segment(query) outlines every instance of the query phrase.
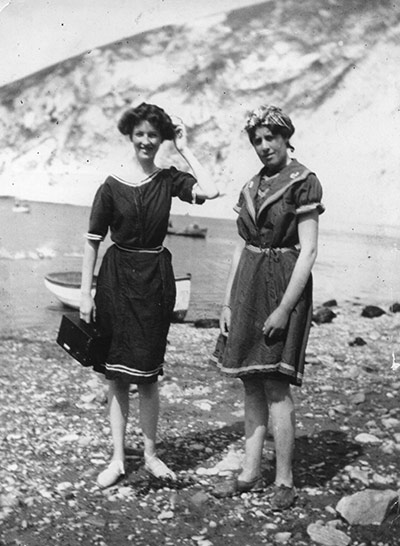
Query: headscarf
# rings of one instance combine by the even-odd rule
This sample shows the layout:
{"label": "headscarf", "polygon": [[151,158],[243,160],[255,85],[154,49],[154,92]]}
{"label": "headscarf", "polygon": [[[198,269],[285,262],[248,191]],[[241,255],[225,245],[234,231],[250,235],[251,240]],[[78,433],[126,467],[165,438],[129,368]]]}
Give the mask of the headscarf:
{"label": "headscarf", "polygon": [[256,128],[262,126],[267,126],[273,134],[280,134],[285,138],[290,139],[293,134],[294,134],[295,128],[289,116],[283,112],[281,108],[271,105],[263,105],[249,113],[245,125],[245,129],[249,136],[250,140],[252,140]]}

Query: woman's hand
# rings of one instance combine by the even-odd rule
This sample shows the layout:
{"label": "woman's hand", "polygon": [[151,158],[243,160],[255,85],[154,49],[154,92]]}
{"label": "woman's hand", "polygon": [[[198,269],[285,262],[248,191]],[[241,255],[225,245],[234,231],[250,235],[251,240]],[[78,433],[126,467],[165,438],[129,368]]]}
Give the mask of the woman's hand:
{"label": "woman's hand", "polygon": [[179,152],[183,152],[187,147],[187,134],[186,129],[183,122],[180,118],[176,117],[171,117],[174,125],[175,134],[174,143],[176,148]]}
{"label": "woman's hand", "polygon": [[284,331],[287,325],[289,318],[290,313],[283,307],[280,306],[272,312],[268,317],[264,324],[263,329],[264,336],[270,339],[275,337],[279,337]]}
{"label": "woman's hand", "polygon": [[91,323],[91,319],[96,320],[96,309],[93,297],[89,294],[82,294],[80,302],[80,318],[87,323]]}
{"label": "woman's hand", "polygon": [[231,319],[231,309],[228,305],[224,305],[221,312],[220,319],[220,330],[223,336],[228,336]]}

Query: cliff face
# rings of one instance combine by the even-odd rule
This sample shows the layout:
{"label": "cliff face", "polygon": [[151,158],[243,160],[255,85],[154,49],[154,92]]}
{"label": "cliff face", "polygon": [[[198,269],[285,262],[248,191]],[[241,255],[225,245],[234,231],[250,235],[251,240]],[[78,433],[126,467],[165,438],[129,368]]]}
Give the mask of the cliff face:
{"label": "cliff face", "polygon": [[[283,106],[291,115],[297,128],[294,142],[299,160],[310,162],[328,187],[326,197],[334,209],[340,205],[337,196],[338,180],[350,172],[355,182],[345,187],[358,187],[360,177],[371,177],[371,188],[377,177],[392,193],[397,171],[395,139],[399,125],[399,82],[396,69],[400,55],[400,7],[388,1],[356,0],[302,0],[272,0],[251,7],[203,19],[184,26],[168,26],[116,42],[53,66],[0,89],[0,194],[33,199],[89,204],[98,185],[129,150],[129,145],[116,131],[116,121],[127,106],[144,101],[156,103],[184,120],[188,128],[192,148],[211,171],[225,197],[207,206],[205,214],[228,216],[239,188],[259,165],[241,130],[246,111],[265,102]],[[367,158],[361,152],[362,170],[347,167],[356,163],[360,150],[368,151]],[[160,161],[172,152],[167,144]],[[352,206],[354,221],[361,220]],[[173,161],[181,166],[180,158],[174,155]]]}

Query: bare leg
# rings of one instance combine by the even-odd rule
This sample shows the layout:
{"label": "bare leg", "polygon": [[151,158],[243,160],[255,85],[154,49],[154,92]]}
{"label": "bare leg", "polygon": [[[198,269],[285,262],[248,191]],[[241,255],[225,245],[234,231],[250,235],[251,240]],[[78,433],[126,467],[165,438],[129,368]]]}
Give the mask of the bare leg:
{"label": "bare leg", "polygon": [[112,379],[109,383],[108,403],[110,423],[113,442],[113,454],[111,462],[107,468],[98,475],[97,482],[100,488],[105,488],[114,485],[122,474],[124,474],[124,458],[125,434],[129,410],[129,383]]}
{"label": "bare leg", "polygon": [[112,460],[124,461],[125,434],[129,410],[129,383],[118,380],[109,381],[109,390],[108,399],[111,430],[114,450]]}
{"label": "bare leg", "polygon": [[263,445],[267,428],[268,418],[268,408],[266,395],[263,381],[258,378],[248,378],[244,379],[245,397],[245,433],[246,437],[245,448],[245,458],[240,476],[240,479],[244,481],[251,481],[261,474],[261,462]]}
{"label": "bare leg", "polygon": [[173,471],[168,468],[156,455],[156,437],[159,412],[159,399],[158,382],[147,384],[138,384],[140,421],[144,440],[144,451],[145,465],[148,471],[152,473],[155,477],[176,479]]}
{"label": "bare leg", "polygon": [[275,483],[278,485],[293,486],[292,464],[295,436],[295,413],[293,400],[291,395],[289,382],[270,380],[265,382],[265,390],[268,402],[270,415],[272,422],[276,453],[276,474]]}
{"label": "bare leg", "polygon": [[139,402],[139,415],[144,441],[144,451],[146,455],[151,456],[155,455],[156,449],[156,437],[159,412],[159,399],[158,382],[147,384],[138,384]]}

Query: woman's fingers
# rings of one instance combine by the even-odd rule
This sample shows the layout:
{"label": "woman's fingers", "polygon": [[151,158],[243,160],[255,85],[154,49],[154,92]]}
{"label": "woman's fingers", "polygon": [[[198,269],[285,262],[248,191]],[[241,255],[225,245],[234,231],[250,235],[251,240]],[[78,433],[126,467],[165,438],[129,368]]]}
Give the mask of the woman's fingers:
{"label": "woman's fingers", "polygon": [[224,308],[221,314],[220,319],[220,329],[221,333],[225,336],[228,336],[229,328],[230,324],[231,312],[229,308]]}

